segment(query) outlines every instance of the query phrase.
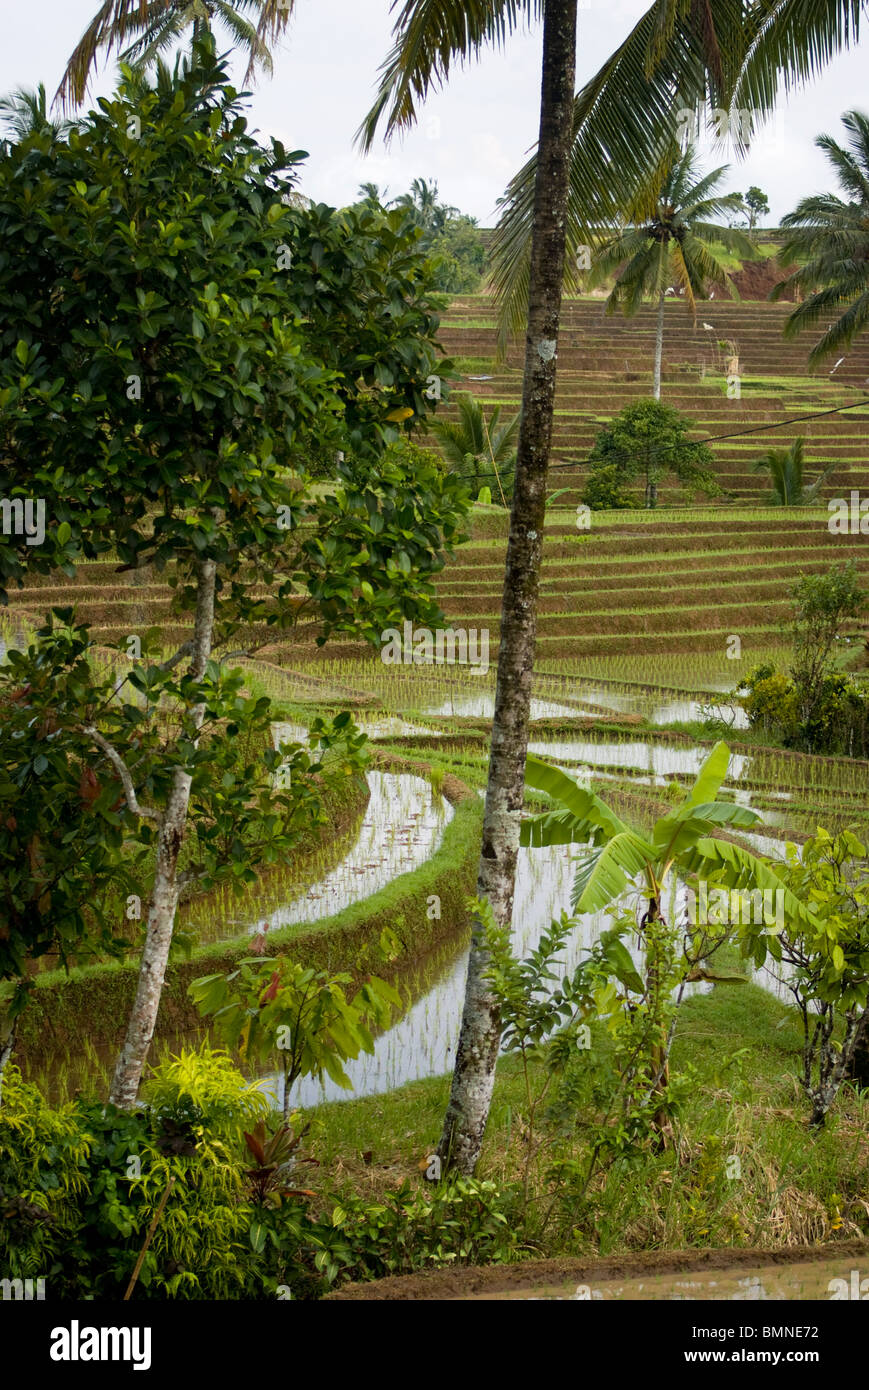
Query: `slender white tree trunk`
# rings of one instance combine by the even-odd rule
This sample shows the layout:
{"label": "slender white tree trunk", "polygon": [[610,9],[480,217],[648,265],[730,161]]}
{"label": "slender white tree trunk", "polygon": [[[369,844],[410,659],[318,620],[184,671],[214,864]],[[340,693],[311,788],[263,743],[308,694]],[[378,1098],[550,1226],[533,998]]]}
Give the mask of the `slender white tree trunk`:
{"label": "slender white tree trunk", "polygon": [[[659,264],[658,285],[658,295],[653,386],[653,398],[658,401],[661,397],[661,387],[665,300],[664,279],[664,249],[665,243],[662,243],[662,250]],[[649,471],[653,464],[647,451],[647,470],[645,504],[647,508],[652,509],[657,505],[657,483],[651,476]]]}
{"label": "slender white tree trunk", "polygon": [[653,397],[656,401],[661,399],[661,386],[664,320],[665,293],[663,288],[659,288],[657,312],[654,368],[653,389]]}
{"label": "slender white tree trunk", "polygon": [[[489,900],[498,924],[511,923],[524,787],[536,628],[537,595],[545,518],[545,489],[553,420],[557,339],[563,283],[570,152],[573,122],[577,0],[547,0],[544,16],[542,87],[522,408],[501,619],[496,691],[477,893]],[[481,1149],[491,1101],[501,1032],[498,1002],[484,976],[489,960],[476,922],[471,945],[463,1016],[451,1092],[438,1151],[442,1166],[473,1174]]]}
{"label": "slender white tree trunk", "polygon": [[[178,861],[184,837],[192,778],[188,772],[177,769],[158,833],[155,875],[135,999],[129,1019],[125,1041],[117,1059],[109,1096],[110,1102],[127,1110],[134,1106],[155,1027],[168,959],[179,893]],[[198,567],[197,600],[192,653],[189,674],[196,680],[202,679],[211,653],[215,613],[215,565],[213,561],[201,561]],[[199,731],[204,717],[204,706],[198,705],[193,708],[194,725]]]}

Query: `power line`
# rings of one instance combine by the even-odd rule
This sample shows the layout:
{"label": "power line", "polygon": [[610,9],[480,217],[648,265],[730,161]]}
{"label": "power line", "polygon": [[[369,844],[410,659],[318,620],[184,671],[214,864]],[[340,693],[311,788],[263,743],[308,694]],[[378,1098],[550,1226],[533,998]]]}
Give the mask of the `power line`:
{"label": "power line", "polygon": [[[869,405],[869,397],[848,404],[789,418],[775,422],[725,434],[708,436],[701,440],[684,440],[677,444],[652,446],[647,454],[642,455],[642,461],[678,448],[700,448],[712,443],[726,441],[769,431],[838,413],[845,412]],[[549,472],[567,469],[573,470],[584,465],[579,460],[565,463],[550,465]],[[637,457],[622,449],[609,457],[618,459],[620,453],[625,462]],[[475,479],[498,477],[496,473],[475,473]]]}

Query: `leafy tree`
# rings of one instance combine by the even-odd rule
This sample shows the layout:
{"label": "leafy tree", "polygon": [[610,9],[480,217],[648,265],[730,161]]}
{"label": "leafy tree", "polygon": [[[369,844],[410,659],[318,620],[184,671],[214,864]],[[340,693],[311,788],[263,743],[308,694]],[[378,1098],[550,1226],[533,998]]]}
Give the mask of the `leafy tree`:
{"label": "leafy tree", "polygon": [[[107,56],[116,48],[122,61],[145,69],[157,61],[189,29],[194,43],[212,35],[215,20],[247,55],[249,64],[244,81],[251,79],[257,66],[272,73],[272,60],[269,43],[279,36],[288,23],[296,0],[104,0],[68,61],[56,99],[79,106],[84,100],[89,78],[101,49]],[[257,22],[253,22],[246,16],[252,13]]]}
{"label": "leafy tree", "polygon": [[746,676],[737,688],[737,692],[745,692],[741,698],[751,728],[761,728],[765,733],[782,736],[786,743],[795,741],[798,733],[799,719],[795,689],[791,680],[770,665],[763,665],[756,668]]}
{"label": "leafy tree", "polygon": [[869,694],[848,675],[827,667],[820,673],[808,717],[804,717],[804,701],[794,679],[774,670],[771,666],[763,666],[750,673],[738,687],[751,727],[761,728],[765,733],[781,740],[784,746],[812,752],[863,758],[869,756]]}
{"label": "leafy tree", "polygon": [[856,563],[852,560],[838,566],[832,565],[825,575],[801,575],[790,591],[792,651],[791,673],[796,690],[800,718],[804,733],[811,744],[812,726],[822,702],[825,677],[831,674],[830,660],[834,644],[840,635],[845,622],[859,615],[865,606],[866,596],[858,581]]}
{"label": "leafy tree", "polygon": [[[400,434],[393,421],[425,410],[425,384],[434,361],[436,313],[427,295],[424,266],[402,235],[402,213],[352,217],[289,206],[284,171],[296,161],[277,143],[264,150],[248,135],[239,100],[210,44],[202,44],[172,86],[149,91],[129,75],[67,141],[46,146],[38,135],[14,146],[0,162],[0,233],[10,249],[0,264],[0,490],[8,499],[41,497],[46,503],[46,543],[33,546],[17,534],[0,537],[0,581],[112,554],[123,569],[169,568],[179,611],[193,615],[192,637],[162,661],[146,660],[127,677],[146,708],[125,700],[103,712],[118,742],[96,721],[86,728],[94,758],[108,758],[155,862],[137,996],[110,1093],[117,1104],[132,1106],[154,1026],[182,880],[179,863],[191,806],[196,812],[207,762],[215,756],[205,737],[216,722],[225,721],[232,741],[238,720],[267,719],[266,709],[239,707],[239,680],[222,672],[211,654],[257,628],[285,630],[310,612],[320,619],[320,642],[339,629],[377,640],[392,618],[437,620],[431,585],[467,502],[461,483],[435,469],[409,475],[380,455]],[[356,461],[337,465],[337,485],[324,496],[299,471],[293,452],[325,437],[342,438]],[[219,845],[258,775],[232,775],[212,836]],[[175,712],[159,758],[157,710],[165,701]],[[359,227],[384,230],[378,250],[358,238]],[[134,746],[145,730],[149,755],[140,766]],[[291,808],[284,802],[277,811],[276,836]],[[244,844],[230,854],[243,872]],[[342,344],[355,344],[342,365]]]}
{"label": "leafy tree", "polygon": [[793,288],[805,296],[790,315],[785,326],[785,336],[792,339],[807,328],[814,328],[821,320],[836,316],[808,355],[812,367],[831,354],[849,348],[869,322],[869,115],[852,109],[841,118],[850,137],[849,148],[843,148],[830,135],[820,135],[814,143],[826,153],[848,201],[831,194],[815,194],[803,199],[794,211],[783,218],[782,225],[790,234],[779,255],[782,262],[797,261],[797,268],[771,291],[770,298],[777,299]]}
{"label": "leafy tree", "polygon": [[121,954],[129,944],[115,932],[120,914],[109,909],[139,886],[124,845],[134,820],[118,802],[119,785],[103,787],[92,767],[90,739],[70,736],[68,730],[89,722],[88,697],[96,707],[110,697],[112,681],[95,682],[86,661],[86,633],[52,625],[40,632],[38,642],[23,653],[11,649],[0,669],[0,863],[0,1084],[14,1045],[16,1023],[33,983],[29,963],[50,955],[61,965],[99,953]]}
{"label": "leafy tree", "polygon": [[810,485],[804,481],[804,437],[799,437],[789,446],[782,449],[771,449],[754,461],[752,466],[755,473],[769,472],[773,490],[768,504],[776,506],[808,505],[815,501],[825,481],[838,464],[833,460]]}
{"label": "leafy tree", "polygon": [[[478,287],[486,261],[486,252],[475,218],[459,213],[459,209],[439,202],[437,182],[429,183],[424,179],[415,179],[409,192],[392,200],[389,207],[402,209],[420,232],[420,246],[435,260],[434,281],[437,288],[448,294],[469,293]],[[386,193],[381,191],[378,185],[370,182],[359,186],[363,204],[372,207],[386,206]]]}
{"label": "leafy tree", "polygon": [[[0,1075],[13,1045],[15,1022],[29,995],[29,962],[49,955],[63,967],[143,947],[138,937],[128,938],[149,899],[148,932],[153,930],[162,871],[159,832],[171,801],[174,768],[187,769],[192,820],[174,868],[175,895],[224,883],[239,889],[255,880],[255,869],[280,862],[312,824],[325,821],[324,790],[341,777],[359,774],[361,739],[344,713],[328,726],[318,719],[311,729],[320,757],[294,746],[270,748],[273,713],[268,699],[242,696],[243,673],[228,673],[210,661],[200,686],[202,722],[193,728],[182,683],[162,663],[141,661],[126,678],[113,666],[100,675],[86,628],[71,628],[72,611],[57,610],[26,654],[12,650],[0,671],[0,697],[10,716],[0,727],[0,794],[11,809],[0,821],[0,982],[5,982],[5,1056],[0,1055]],[[181,721],[178,731],[167,732],[164,721],[169,710]]]}
{"label": "leafy tree", "polygon": [[486,251],[475,218],[465,215],[450,218],[442,229],[433,236],[430,246],[430,252],[437,262],[436,283],[445,293],[454,294],[472,293],[478,289],[486,266]]}
{"label": "leafy tree", "polygon": [[869,877],[866,872],[867,846],[848,830],[833,835],[822,828],[798,850],[793,844],[787,846],[787,863],[779,871],[789,887],[811,911],[814,921],[790,919],[780,935],[772,937],[759,932],[749,934],[745,948],[757,957],[766,953],[785,967],[783,979],[799,1010],[804,1036],[801,1083],[811,1106],[811,1126],[822,1127],[843,1081],[852,1069],[861,1044],[865,1047],[869,1008]]}
{"label": "leafy tree", "polygon": [[764,192],[758,186],[752,185],[742,199],[747,213],[749,230],[753,230],[758,221],[769,214],[770,208],[768,200]]}
{"label": "leafy tree", "polygon": [[493,405],[488,422],[482,405],[469,393],[458,393],[453,398],[459,410],[459,420],[433,420],[431,427],[449,466],[461,476],[470,480],[476,497],[481,486],[489,487],[493,497],[506,505],[512,494],[516,457],[516,441],[519,429],[519,414],[500,424],[501,405]]}
{"label": "leafy tree", "polygon": [[636,221],[637,208],[628,209],[628,225],[602,242],[593,257],[590,283],[598,285],[618,271],[615,284],[606,301],[606,312],[612,314],[620,307],[627,316],[635,315],[645,298],[651,298],[657,307],[653,389],[654,400],[660,400],[666,288],[677,283],[684,289],[684,303],[696,319],[696,299],[707,299],[709,286],[721,286],[736,291],[717,250],[717,244],[751,259],[756,252],[742,232],[714,221],[740,205],[740,195],[714,193],[727,169],[726,165],[700,176],[692,147],[679,155],[674,154],[662,173],[657,167],[652,174],[652,187],[640,194],[638,208],[654,204],[654,212],[640,224]]}
{"label": "leafy tree", "polygon": [[627,406],[598,432],[588,459],[592,479],[599,468],[614,468],[617,481],[623,484],[642,476],[645,480],[645,506],[654,507],[657,501],[657,485],[662,477],[672,473],[683,484],[711,496],[721,492],[712,471],[714,455],[707,445],[689,440],[688,433],[694,422],[674,408],[652,399],[636,401]]}
{"label": "leafy tree", "polygon": [[401,1005],[400,996],[385,982],[371,975],[349,999],[345,991],[353,977],[347,973],[331,974],[292,962],[286,955],[271,959],[244,962],[233,972],[202,977],[191,984],[191,995],[202,1016],[214,1019],[229,1047],[239,1050],[242,1058],[261,1064],[277,1056],[283,1076],[283,1115],[289,1118],[291,1090],[299,1077],[330,1078],[341,1088],[352,1088],[343,1064],[363,1051],[373,1054],[374,1042],[368,1026],[389,1027],[393,1008]]}
{"label": "leafy tree", "polygon": [[623,470],[616,464],[598,463],[592,465],[581,496],[582,502],[592,510],[630,509],[635,503],[623,492],[625,477]]}
{"label": "leafy tree", "polygon": [[[666,1026],[667,1003],[672,985],[671,941],[678,930],[664,919],[664,903],[672,874],[684,879],[711,880],[730,890],[760,889],[781,890],[785,913],[797,922],[817,926],[813,915],[767,863],[746,848],[715,836],[721,829],[748,829],[760,822],[759,814],[734,802],[717,800],[726,775],[730,756],[728,746],[720,741],[708,755],[684,801],[656,821],[649,835],[625,823],[593,792],[582,789],[561,771],[530,755],[527,764],[527,786],[552,798],[555,808],[524,820],[521,843],[530,847],[584,843],[570,901],[575,913],[600,912],[619,902],[636,884],[644,907],[636,927],[645,954],[646,986],[653,1038],[649,1063],[649,1082],[652,1092],[667,1086],[668,1056],[672,1033]],[[715,978],[705,964],[708,952],[703,930],[693,933],[690,953],[686,953],[684,979],[690,967],[696,978]]]}

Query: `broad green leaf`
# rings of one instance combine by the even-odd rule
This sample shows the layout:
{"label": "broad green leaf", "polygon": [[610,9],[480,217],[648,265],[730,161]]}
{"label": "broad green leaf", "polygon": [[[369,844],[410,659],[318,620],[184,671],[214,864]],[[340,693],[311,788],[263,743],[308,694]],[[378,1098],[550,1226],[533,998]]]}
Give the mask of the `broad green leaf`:
{"label": "broad green leaf", "polygon": [[726,776],[730,758],[729,746],[723,741],[718,741],[702,764],[688,798],[688,804],[694,806],[714,801]]}
{"label": "broad green leaf", "polygon": [[[589,839],[593,832],[604,831],[610,835],[626,831],[628,827],[593,793],[581,788],[563,772],[530,754],[526,763],[526,786],[545,792],[564,808],[525,821],[522,826],[521,841],[522,845],[579,842]],[[546,838],[546,823],[551,821],[553,830],[561,832],[561,838]],[[569,818],[575,823],[573,831],[568,837],[564,834]]]}
{"label": "broad green leaf", "polygon": [[705,838],[700,840],[680,857],[679,868],[681,873],[704,878],[717,871],[722,871],[716,881],[723,887],[731,889],[768,889],[774,892],[781,890],[785,916],[820,931],[820,924],[815,916],[782,881],[770,866],[748,849],[720,839]]}
{"label": "broad green leaf", "polygon": [[571,899],[573,910],[581,912],[594,912],[603,910],[620,897],[632,880],[656,860],[654,848],[633,831],[624,829],[598,849],[590,850],[575,879]]}
{"label": "broad green leaf", "polygon": [[653,842],[662,852],[668,863],[678,860],[681,854],[700,838],[712,833],[717,826],[729,825],[747,829],[756,825],[762,820],[758,813],[737,803],[725,802],[710,802],[696,805],[688,803],[667,814],[656,823],[653,834]]}

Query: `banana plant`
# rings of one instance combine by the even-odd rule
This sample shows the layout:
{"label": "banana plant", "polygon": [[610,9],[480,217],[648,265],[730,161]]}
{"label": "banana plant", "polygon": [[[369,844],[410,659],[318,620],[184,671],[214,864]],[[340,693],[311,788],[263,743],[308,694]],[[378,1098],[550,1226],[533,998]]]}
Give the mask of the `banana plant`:
{"label": "banana plant", "polygon": [[[570,844],[585,844],[572,889],[571,906],[576,913],[594,913],[614,905],[636,882],[642,883],[648,903],[638,925],[646,960],[646,991],[661,1024],[650,1058],[649,1076],[652,1089],[661,1092],[667,1084],[669,1039],[665,1025],[661,981],[665,973],[666,923],[661,910],[664,888],[672,872],[684,879],[710,880],[729,890],[761,889],[780,893],[786,920],[817,926],[812,914],[763,859],[743,846],[716,837],[715,832],[725,828],[738,831],[751,828],[761,820],[756,812],[738,804],[717,799],[728,769],[730,750],[722,740],[709,753],[684,801],[656,821],[649,836],[624,823],[595,793],[580,787],[562,771],[530,755],[526,764],[526,787],[548,794],[557,806],[522,822],[521,844],[531,847]],[[704,969],[703,979],[716,979],[715,973]]]}
{"label": "banana plant", "polygon": [[712,878],[730,890],[758,889],[782,890],[785,914],[805,924],[813,924],[813,916],[763,858],[742,846],[715,837],[715,831],[727,827],[737,830],[751,829],[761,821],[758,813],[741,805],[716,799],[729,767],[730,749],[722,740],[713,747],[684,801],[656,821],[649,837],[624,823],[596,794],[580,787],[562,771],[530,755],[526,762],[526,787],[547,793],[559,807],[524,820],[521,833],[521,844],[532,847],[574,843],[590,846],[582,858],[572,891],[572,909],[581,913],[602,911],[615,902],[638,876],[642,876],[647,890],[649,916],[658,918],[664,883],[673,870],[682,878]]}

